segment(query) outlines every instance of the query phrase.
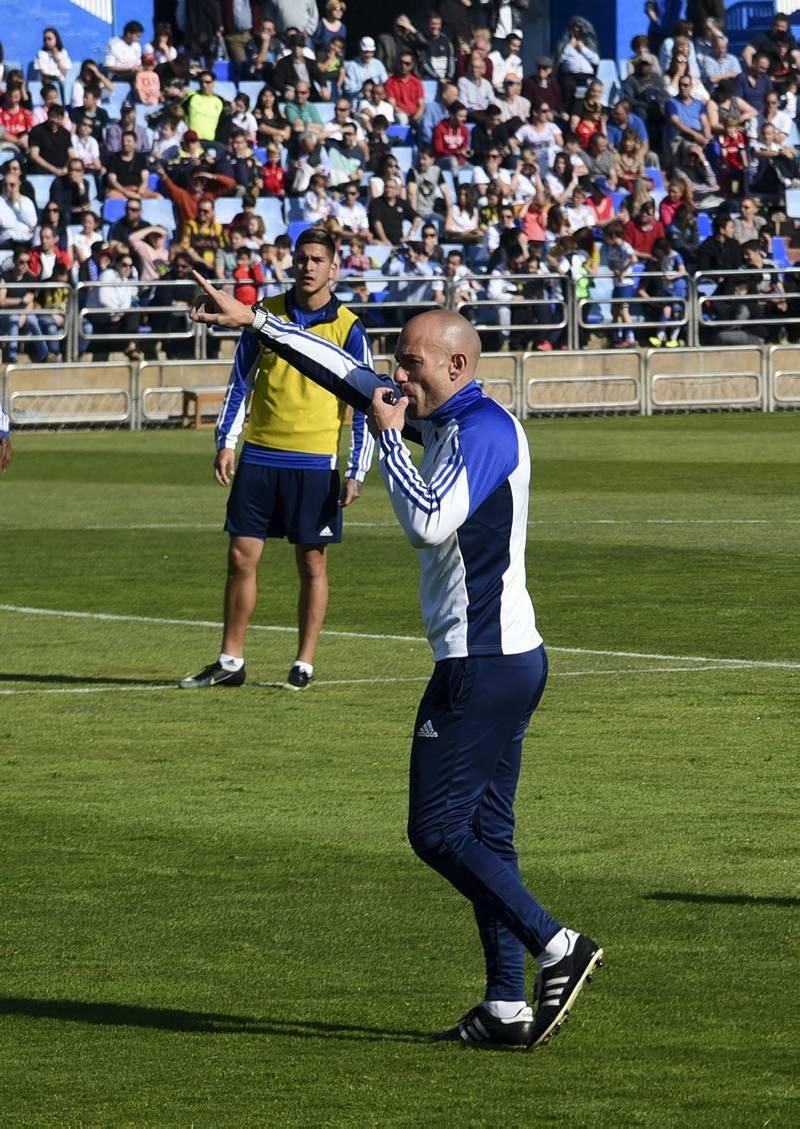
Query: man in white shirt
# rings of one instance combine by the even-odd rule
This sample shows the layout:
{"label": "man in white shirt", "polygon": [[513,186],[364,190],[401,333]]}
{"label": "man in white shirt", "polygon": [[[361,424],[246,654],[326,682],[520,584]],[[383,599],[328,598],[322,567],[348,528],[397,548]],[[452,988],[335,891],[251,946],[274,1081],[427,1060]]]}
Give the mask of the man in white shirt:
{"label": "man in white shirt", "polygon": [[595,212],[587,202],[588,194],[582,186],[576,186],[570,204],[563,209],[570,226],[570,232],[573,233],[584,227],[592,228],[595,224]]}
{"label": "man in white shirt", "polygon": [[344,186],[342,199],[334,203],[333,212],[334,217],[339,221],[345,234],[355,234],[369,241],[370,236],[367,210],[359,200],[359,190],[356,184],[348,184]]}
{"label": "man in white shirt", "polygon": [[34,203],[28,197],[21,195],[19,176],[10,173],[5,177],[0,198],[0,247],[8,247],[23,243],[31,243],[37,224],[37,215]]}
{"label": "man in white shirt", "polygon": [[522,84],[520,73],[508,72],[503,81],[503,88],[502,93],[496,95],[493,102],[500,108],[501,114],[500,119],[501,123],[507,125],[510,131],[514,132],[530,119],[531,109],[531,102],[521,94]]}
{"label": "man in white shirt", "polygon": [[134,75],[141,67],[141,58],[142,54],[141,41],[145,29],[138,21],[134,20],[129,22],[124,26],[122,37],[113,37],[108,44],[104,61],[104,69],[112,77],[123,78]]}
{"label": "man in white shirt", "polygon": [[491,84],[485,77],[486,65],[480,51],[472,51],[467,68],[467,74],[462,76],[458,81],[458,98],[468,111],[468,121],[480,120],[479,118],[493,100],[494,92]]}
{"label": "man in white shirt", "polygon": [[522,32],[515,30],[504,41],[501,48],[490,53],[489,58],[492,65],[492,83],[495,89],[499,93],[503,92],[505,78],[509,73],[522,74],[523,64],[520,52],[522,44]]}

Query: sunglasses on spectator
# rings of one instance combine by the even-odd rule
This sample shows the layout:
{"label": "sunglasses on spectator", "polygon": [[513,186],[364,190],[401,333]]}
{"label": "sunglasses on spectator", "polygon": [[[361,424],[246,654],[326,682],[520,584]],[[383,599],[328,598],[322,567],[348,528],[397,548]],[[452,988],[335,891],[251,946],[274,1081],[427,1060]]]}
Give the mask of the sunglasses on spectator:
{"label": "sunglasses on spectator", "polygon": [[350,196],[356,196],[358,195],[358,191],[354,189],[350,189],[346,190],[345,195]]}
{"label": "sunglasses on spectator", "polygon": [[133,267],[133,262],[130,260],[121,260],[119,264],[122,267]]}

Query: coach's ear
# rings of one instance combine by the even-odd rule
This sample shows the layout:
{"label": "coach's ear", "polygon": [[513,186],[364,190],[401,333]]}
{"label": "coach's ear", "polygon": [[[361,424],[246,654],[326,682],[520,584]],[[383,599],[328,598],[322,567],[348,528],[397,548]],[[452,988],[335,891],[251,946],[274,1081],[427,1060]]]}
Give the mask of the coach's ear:
{"label": "coach's ear", "polygon": [[456,352],[451,354],[448,372],[451,382],[456,382],[464,376],[468,369],[468,359],[465,353]]}

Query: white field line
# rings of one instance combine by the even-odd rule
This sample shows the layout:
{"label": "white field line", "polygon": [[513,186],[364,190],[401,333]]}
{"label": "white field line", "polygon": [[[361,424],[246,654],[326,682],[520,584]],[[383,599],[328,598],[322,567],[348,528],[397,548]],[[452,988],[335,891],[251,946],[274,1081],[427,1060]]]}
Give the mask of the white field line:
{"label": "white field line", "polygon": [[[669,654],[555,646],[547,644],[547,650],[554,653],[672,662],[676,662],[771,669],[800,669],[800,662],[760,660],[706,656],[673,655]],[[108,622],[124,622],[187,627],[222,628],[222,623],[218,621],[183,619],[44,608],[6,604],[0,604],[0,612],[60,618],[74,618]],[[353,632],[327,629],[322,634],[332,637],[383,641],[425,643],[424,637],[392,634]],[[249,630],[285,633],[295,633],[297,627],[251,624]]]}
{"label": "white field line", "polygon": [[[532,527],[545,526],[692,526],[701,525],[718,526],[739,525],[746,526],[793,525],[800,524],[800,519],[785,518],[775,519],[748,519],[728,518],[716,519],[684,518],[632,519],[601,518],[597,519],[531,519],[527,524]],[[66,530],[79,531],[156,531],[160,530],[187,531],[223,531],[223,520],[214,522],[196,523],[170,522],[148,523],[112,523],[47,527],[56,532]],[[346,529],[398,528],[396,521],[368,521],[346,520]],[[22,532],[41,527],[37,526],[6,527],[6,532]]]}
{"label": "white field line", "polygon": [[[154,685],[141,684],[53,688],[0,688],[0,696],[37,695],[66,695],[123,692],[155,692],[172,691],[184,693],[192,693],[179,690],[177,683]],[[549,678],[568,677],[666,674],[741,669],[730,665],[716,665],[696,666],[687,667],[635,668],[615,670],[595,670],[560,672],[551,672]],[[314,686],[382,685],[390,684],[428,682],[430,674],[419,676],[361,679],[314,680]],[[249,684],[250,688],[277,689],[287,691],[294,690],[287,683],[257,681]],[[749,668],[749,664],[744,664],[744,668]]]}

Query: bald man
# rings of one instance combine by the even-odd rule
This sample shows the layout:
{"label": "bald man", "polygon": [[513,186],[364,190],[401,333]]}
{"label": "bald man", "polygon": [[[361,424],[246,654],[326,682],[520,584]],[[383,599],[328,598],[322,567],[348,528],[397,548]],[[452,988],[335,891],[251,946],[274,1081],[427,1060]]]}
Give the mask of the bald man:
{"label": "bald man", "polygon": [[[371,428],[378,442],[381,473],[401,527],[419,552],[421,605],[436,667],[417,711],[411,754],[408,836],[415,853],[454,885],[473,905],[486,963],[485,999],[437,1038],[461,1041],[466,1046],[528,1048],[543,1045],[556,1032],[604,953],[595,940],[558,924],[522,884],[513,843],[514,802],[525,732],[546,685],[547,659],[524,576],[530,468],[529,447],[519,421],[483,393],[475,379],[481,343],[472,325],[453,311],[430,311],[410,319],[399,336],[394,384],[321,339],[258,309],[245,308],[195,275],[207,296],[192,314],[197,321],[233,328],[250,328],[299,371],[357,407],[368,410]],[[525,983],[526,950],[539,962],[535,1011],[528,1005]],[[422,443],[425,454],[418,470],[402,437]]]}

